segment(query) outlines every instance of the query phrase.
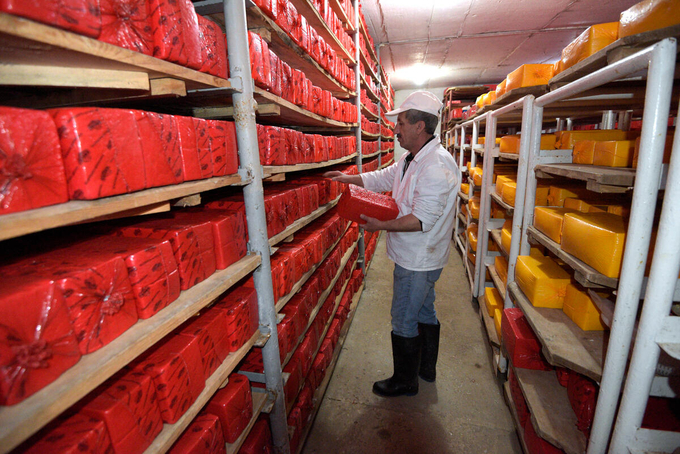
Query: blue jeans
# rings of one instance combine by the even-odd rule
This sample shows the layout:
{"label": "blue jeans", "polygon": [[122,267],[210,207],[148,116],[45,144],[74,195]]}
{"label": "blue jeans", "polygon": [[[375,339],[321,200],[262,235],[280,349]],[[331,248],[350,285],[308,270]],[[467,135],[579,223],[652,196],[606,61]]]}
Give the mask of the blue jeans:
{"label": "blue jeans", "polygon": [[428,271],[411,271],[395,264],[393,288],[393,296],[391,313],[392,319],[392,331],[398,336],[410,338],[418,336],[418,323],[430,324],[434,325],[438,323],[434,306],[435,296],[434,286],[441,274],[443,269]]}

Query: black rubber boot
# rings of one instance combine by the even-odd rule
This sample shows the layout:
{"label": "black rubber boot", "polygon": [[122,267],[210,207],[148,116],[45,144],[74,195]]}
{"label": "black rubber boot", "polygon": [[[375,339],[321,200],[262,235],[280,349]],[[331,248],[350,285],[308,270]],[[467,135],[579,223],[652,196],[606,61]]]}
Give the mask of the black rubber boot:
{"label": "black rubber boot", "polygon": [[436,378],[436,366],[439,348],[440,330],[441,326],[440,324],[432,325],[419,323],[419,330],[422,343],[421,352],[421,357],[419,373],[420,378],[428,382],[434,382]]}
{"label": "black rubber boot", "polygon": [[392,397],[404,395],[411,396],[418,394],[418,369],[420,362],[421,341],[420,336],[412,338],[406,338],[391,333],[394,367],[394,375],[388,379],[373,383],[373,392],[378,395],[384,397]]}

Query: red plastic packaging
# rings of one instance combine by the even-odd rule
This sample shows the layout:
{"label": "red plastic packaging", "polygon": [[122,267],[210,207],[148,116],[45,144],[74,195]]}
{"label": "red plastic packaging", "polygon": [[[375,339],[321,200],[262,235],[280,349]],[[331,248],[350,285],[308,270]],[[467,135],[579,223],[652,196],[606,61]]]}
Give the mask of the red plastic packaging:
{"label": "red plastic packaging", "polygon": [[0,106],[0,148],[3,152],[0,156],[0,214],[12,213],[68,201],[66,178],[62,161],[59,137],[52,118],[46,112]]}
{"label": "red plastic packaging", "polygon": [[256,85],[263,88],[271,88],[271,71],[269,49],[267,42],[263,40],[260,36],[252,32],[248,32],[251,67],[253,79]]}
{"label": "red plastic packaging", "polygon": [[219,419],[216,416],[208,414],[199,414],[187,428],[168,452],[170,454],[203,454],[207,453],[214,454],[226,454],[226,448]]}
{"label": "red plastic packaging", "polygon": [[537,435],[531,420],[531,418],[527,418],[526,422],[524,425],[524,440],[527,448],[528,454],[564,454],[564,451],[556,447]]}
{"label": "red plastic packaging", "polygon": [[176,0],[148,0],[148,5],[151,16],[151,24],[154,45],[153,50],[153,56],[165,60],[184,66],[188,64],[188,57],[182,24],[182,15],[179,2]]}
{"label": "red plastic packaging", "polygon": [[255,424],[246,438],[241,448],[238,452],[238,454],[272,454],[274,451],[271,432],[270,430],[268,421],[264,419],[261,419]]}
{"label": "red plastic packaging", "polygon": [[216,120],[206,120],[208,127],[208,132],[210,139],[210,144],[213,166],[213,176],[222,176],[234,174],[238,172],[238,156],[235,124],[232,122]]}
{"label": "red plastic packaging", "polygon": [[223,78],[229,78],[229,68],[227,54],[227,46],[225,37],[219,26],[210,20],[198,15],[199,36],[199,40],[202,64],[199,69],[199,71]]}
{"label": "red plastic packaging", "polygon": [[182,183],[184,179],[182,169],[182,159],[180,149],[179,136],[173,116],[142,111],[132,111],[134,112],[142,148],[147,187],[156,187]]}
{"label": "red plastic packaging", "polygon": [[61,0],[57,2],[53,0],[0,0],[0,11],[40,22],[94,38],[100,37],[102,23],[98,8],[100,0]]}
{"label": "red plastic packaging", "polygon": [[66,454],[96,454],[113,452],[110,438],[103,422],[81,414],[76,414],[66,418],[60,418],[41,431],[33,443],[27,449],[18,448],[23,454],[61,453]]}
{"label": "red plastic packaging", "polygon": [[293,86],[292,77],[292,68],[284,61],[280,59],[281,68],[280,73],[282,94],[281,97],[290,102],[294,103]]}
{"label": "red plastic packaging", "polygon": [[234,443],[249,423],[253,413],[253,405],[250,384],[248,378],[242,374],[232,373],[229,377],[227,385],[215,393],[213,397],[208,403],[205,408],[206,413],[212,414],[218,417],[223,431],[224,438],[227,443]]}
{"label": "red plastic packaging", "polygon": [[275,53],[270,49],[269,53],[270,57],[271,84],[269,90],[271,92],[275,95],[280,97],[282,96],[281,77],[281,61]]}
{"label": "red plastic packaging", "polygon": [[518,308],[504,309],[501,326],[503,342],[509,355],[509,358],[515,368],[520,368],[538,370],[552,370],[552,366],[544,360],[541,354],[541,344],[526,320],[522,311]]}
{"label": "red plastic packaging", "polygon": [[519,384],[513,367],[509,367],[508,379],[511,397],[514,403],[519,421],[522,427],[524,427],[528,419],[530,419],[530,412],[527,404]]}
{"label": "red plastic packaging", "polygon": [[99,5],[101,17],[101,32],[97,39],[111,44],[148,55],[152,55],[154,46],[151,22],[151,13],[146,0],[99,0]]}
{"label": "red plastic packaging", "polygon": [[185,336],[196,340],[197,345],[199,349],[204,381],[208,379],[215,371],[226,357],[228,353],[228,346],[223,328],[224,324],[223,314],[218,311],[210,309],[197,317],[189,321],[178,331],[177,335],[183,337]]}
{"label": "red plastic packaging", "polygon": [[213,176],[213,170],[211,156],[209,151],[209,147],[199,150],[195,122],[196,119],[191,117],[173,116],[178,133],[183,173],[185,181],[209,178]]}
{"label": "red plastic packaging", "polygon": [[363,225],[365,221],[359,217],[361,214],[384,221],[395,219],[399,216],[399,210],[395,200],[391,197],[370,191],[355,185],[347,185],[344,190],[337,206],[337,213],[343,218]]}
{"label": "red plastic packaging", "polygon": [[254,3],[273,20],[276,20],[278,16],[278,0],[254,0]]}
{"label": "red plastic packaging", "polygon": [[[213,163],[211,147],[211,136],[209,132],[209,125],[208,120],[196,118],[192,118],[195,132],[196,146],[203,175],[209,175],[208,177],[213,177]],[[180,139],[182,133],[180,129]]]}
{"label": "red plastic packaging", "polygon": [[163,424],[152,381],[150,377],[141,372],[124,369],[122,371],[89,394],[76,405],[80,413],[104,422],[116,454],[142,454],[161,431]]}
{"label": "red plastic packaging", "polygon": [[582,375],[570,370],[569,373],[569,379],[567,387],[567,392],[569,399],[571,405],[577,418],[577,426],[585,435],[589,439],[590,430],[592,425],[597,399],[598,388],[595,382]]}
{"label": "red plastic packaging", "polygon": [[230,351],[232,352],[236,351],[244,345],[255,333],[259,326],[259,315],[256,289],[242,285],[233,288],[222,296],[213,307],[224,312],[225,322],[224,329],[227,337]]}
{"label": "red plastic packaging", "polygon": [[191,0],[179,0],[181,16],[182,35],[185,49],[184,50],[187,56],[187,67],[198,70],[202,67],[203,63],[202,56],[202,49],[200,35],[200,28],[198,22],[198,18]]}

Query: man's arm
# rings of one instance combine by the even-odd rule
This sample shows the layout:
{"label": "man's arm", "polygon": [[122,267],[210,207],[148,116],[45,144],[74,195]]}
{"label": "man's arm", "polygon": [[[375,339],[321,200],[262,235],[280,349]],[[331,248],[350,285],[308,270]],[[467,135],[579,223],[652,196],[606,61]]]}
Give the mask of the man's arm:
{"label": "man's arm", "polygon": [[393,220],[383,221],[363,215],[359,216],[367,223],[359,225],[369,232],[383,230],[397,232],[410,232],[421,231],[422,229],[420,220],[412,214],[409,214]]}
{"label": "man's arm", "polygon": [[348,175],[343,173],[339,171],[329,171],[321,175],[325,178],[331,179],[334,181],[338,181],[342,183],[353,184],[361,187],[365,187],[361,175]]}

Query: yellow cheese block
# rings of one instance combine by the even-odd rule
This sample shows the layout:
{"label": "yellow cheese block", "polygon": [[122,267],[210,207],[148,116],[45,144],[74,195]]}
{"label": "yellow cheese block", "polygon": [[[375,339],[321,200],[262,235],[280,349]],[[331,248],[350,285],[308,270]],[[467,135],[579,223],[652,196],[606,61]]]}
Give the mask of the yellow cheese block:
{"label": "yellow cheese block", "polygon": [[471,168],[469,174],[472,179],[474,180],[476,174],[479,173],[481,177],[483,170],[481,167],[478,166]]}
{"label": "yellow cheese block", "polygon": [[564,217],[561,246],[562,250],[576,257],[606,276],[613,278],[619,277],[625,240],[626,224],[623,217],[608,213],[566,213]]}
{"label": "yellow cheese block", "polygon": [[636,133],[617,130],[579,130],[577,131],[562,131],[558,136],[555,146],[558,149],[573,149],[575,142],[582,140],[593,140],[597,141],[612,140],[628,140],[634,138]]}
{"label": "yellow cheese block", "polygon": [[[665,143],[663,156],[662,163],[669,163],[672,150],[674,132],[669,130],[667,133]],[[638,158],[640,151],[640,142],[641,140],[639,136],[635,141],[635,145],[633,157],[632,167],[636,169],[637,165]]]}
{"label": "yellow cheese block", "polygon": [[471,223],[466,230],[468,241],[471,250],[477,252],[477,247],[478,239],[477,241],[478,224],[474,223]]}
{"label": "yellow cheese block", "polygon": [[624,205],[606,205],[607,209],[606,211],[609,213],[614,214],[619,216],[628,217],[630,214],[630,206]]}
{"label": "yellow cheese block", "polygon": [[485,143],[485,137],[481,136],[483,137],[478,137],[478,144],[484,145]]}
{"label": "yellow cheese block", "polygon": [[547,198],[547,205],[551,206],[562,207],[564,206],[564,200],[567,198],[579,198],[586,197],[589,192],[586,188],[574,186],[556,186],[550,186]]}
{"label": "yellow cheese block", "polygon": [[503,299],[498,291],[495,287],[485,287],[485,303],[488,315],[494,317],[496,309],[501,310],[504,308],[504,303]]}
{"label": "yellow cheese block", "polygon": [[562,71],[572,66],[597,52],[608,45],[616,41],[618,34],[618,22],[612,22],[610,23],[596,24],[587,29],[573,41],[562,50],[561,67]]}
{"label": "yellow cheese block", "polygon": [[510,175],[498,175],[496,179],[496,184],[495,191],[497,195],[502,196],[503,186],[509,182],[514,182],[516,185],[516,176]]}
{"label": "yellow cheese block", "polygon": [[494,103],[497,98],[497,96],[495,90],[493,91],[491,91],[486,94],[485,103],[485,105],[489,105]]}
{"label": "yellow cheese block", "polygon": [[473,177],[473,182],[475,186],[477,186],[481,187],[482,183],[483,172],[481,170],[477,172],[476,171]]}
{"label": "yellow cheese block", "polygon": [[594,151],[595,147],[596,141],[592,140],[578,140],[574,144],[572,155],[572,159],[573,163],[582,164],[593,164]]}
{"label": "yellow cheese block", "polygon": [[562,308],[567,285],[571,282],[571,276],[549,257],[518,256],[515,271],[515,278],[518,285],[527,297],[535,307]]}
{"label": "yellow cheese block", "polygon": [[676,0],[643,0],[621,13],[618,30],[618,34],[619,38],[666,27],[680,23],[680,3]]}
{"label": "yellow cheese block", "polygon": [[501,228],[501,248],[506,252],[504,253],[509,254],[511,243],[511,238],[512,234],[510,229],[503,228],[502,230]]}
{"label": "yellow cheese block", "polygon": [[565,213],[570,213],[579,212],[575,209],[571,208],[539,207],[534,208],[534,227],[557,243],[560,244],[562,240],[562,232],[564,217]]}
{"label": "yellow cheese block", "polygon": [[545,85],[553,76],[553,64],[524,64],[508,75],[506,85],[506,90],[510,91],[517,88],[541,85]]}
{"label": "yellow cheese block", "polygon": [[512,181],[507,181],[503,187],[502,192],[502,200],[509,205],[514,207],[515,203],[515,198],[517,183]]}
{"label": "yellow cheese block", "polygon": [[507,81],[505,78],[501,83],[497,85],[496,90],[496,99],[500,98],[502,96],[506,93],[506,87]]}
{"label": "yellow cheese block", "polygon": [[539,248],[535,247],[531,247],[530,250],[530,256],[533,257],[539,258],[544,256],[544,255]]}
{"label": "yellow cheese block", "polygon": [[593,205],[590,204],[584,200],[576,198],[565,198],[563,207],[587,213]]}
{"label": "yellow cheese block", "polygon": [[467,204],[462,204],[460,211],[460,213],[467,217],[468,213],[468,211]]}
{"label": "yellow cheese block", "polygon": [[591,205],[588,210],[589,213],[595,213],[608,212],[607,210],[607,206],[605,205]]}
{"label": "yellow cheese block", "polygon": [[480,204],[479,200],[475,200],[471,199],[468,203],[469,212],[473,219],[479,219],[480,205]]}
{"label": "yellow cheese block", "polygon": [[502,227],[502,229],[506,229],[511,231],[512,227],[512,218],[506,218],[504,223]]}
{"label": "yellow cheese block", "polygon": [[505,218],[505,209],[499,206],[493,201],[491,209],[491,217],[497,219],[501,219]]}
{"label": "yellow cheese block", "polygon": [[543,150],[555,149],[555,145],[557,138],[558,137],[554,134],[542,134],[541,137],[541,143],[540,148]]}
{"label": "yellow cheese block", "polygon": [[548,197],[550,186],[548,185],[538,184],[536,189],[535,206],[543,206],[548,205]]}
{"label": "yellow cheese block", "polygon": [[601,331],[605,329],[600,317],[601,313],[588,294],[578,288],[574,284],[569,284],[566,289],[563,308],[565,314],[584,331]]}
{"label": "yellow cheese block", "polygon": [[562,67],[562,63],[561,60],[559,60],[553,63],[553,77],[555,77],[555,76],[563,71]]}
{"label": "yellow cheese block", "polygon": [[461,187],[460,189],[463,194],[469,194],[469,184],[467,183],[461,183]]}
{"label": "yellow cheese block", "polygon": [[510,153],[517,154],[519,153],[520,139],[520,135],[508,135],[501,137],[500,144],[500,153]]}
{"label": "yellow cheese block", "polygon": [[502,310],[500,309],[495,309],[494,312],[494,321],[495,329],[499,338],[500,339],[502,335],[501,333],[502,325]]}
{"label": "yellow cheese block", "polygon": [[630,140],[626,140],[622,141],[606,141],[596,142],[594,149],[593,165],[613,167],[631,167],[634,153],[634,141]]}
{"label": "yellow cheese block", "polygon": [[508,265],[507,259],[504,256],[500,255],[495,257],[494,264],[496,271],[502,282],[507,283]]}
{"label": "yellow cheese block", "polygon": [[484,99],[484,95],[481,95],[477,97],[475,103],[478,109],[481,109],[483,106]]}

